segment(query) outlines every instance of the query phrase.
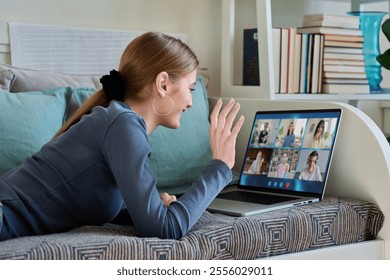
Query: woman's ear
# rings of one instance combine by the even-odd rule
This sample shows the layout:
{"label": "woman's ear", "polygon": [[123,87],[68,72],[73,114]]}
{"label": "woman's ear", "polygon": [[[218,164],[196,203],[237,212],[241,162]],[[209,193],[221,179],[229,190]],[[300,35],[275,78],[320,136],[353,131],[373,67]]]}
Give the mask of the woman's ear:
{"label": "woman's ear", "polygon": [[167,72],[163,71],[158,74],[156,78],[156,87],[158,92],[161,96],[165,96],[167,89],[167,85],[169,78],[169,76]]}

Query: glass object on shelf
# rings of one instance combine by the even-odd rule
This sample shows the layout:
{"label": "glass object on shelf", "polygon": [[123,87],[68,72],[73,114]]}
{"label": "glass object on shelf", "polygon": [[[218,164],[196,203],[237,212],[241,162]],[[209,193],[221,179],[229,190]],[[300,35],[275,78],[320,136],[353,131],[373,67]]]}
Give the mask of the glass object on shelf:
{"label": "glass object on shelf", "polygon": [[388,13],[384,12],[378,12],[361,11],[357,12],[352,12],[349,14],[360,17],[360,28],[362,31],[364,37],[363,50],[365,65],[365,70],[370,88],[370,93],[381,93],[382,91],[380,84],[382,80],[381,70],[381,66],[375,58],[380,54],[379,41],[380,29],[383,17]]}

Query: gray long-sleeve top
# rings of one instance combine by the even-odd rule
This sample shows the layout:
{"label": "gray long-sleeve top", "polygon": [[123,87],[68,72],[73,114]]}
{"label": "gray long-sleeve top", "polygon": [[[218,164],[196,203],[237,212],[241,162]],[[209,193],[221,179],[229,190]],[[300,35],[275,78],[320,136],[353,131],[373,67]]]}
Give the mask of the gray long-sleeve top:
{"label": "gray long-sleeve top", "polygon": [[100,225],[112,221],[120,212],[124,204],[141,236],[178,239],[187,233],[217,194],[230,182],[232,175],[226,164],[218,160],[213,160],[194,182],[189,190],[168,208],[163,205],[156,187],[156,178],[149,165],[149,158],[151,154],[145,123],[142,117],[130,109],[124,102],[112,101],[108,107],[95,107],[90,114],[86,115],[66,132],[43,146],[41,150],[29,158],[21,165],[0,177],[0,198],[3,214],[3,223],[0,234],[0,240],[29,235],[37,235],[65,231],[81,225]]}

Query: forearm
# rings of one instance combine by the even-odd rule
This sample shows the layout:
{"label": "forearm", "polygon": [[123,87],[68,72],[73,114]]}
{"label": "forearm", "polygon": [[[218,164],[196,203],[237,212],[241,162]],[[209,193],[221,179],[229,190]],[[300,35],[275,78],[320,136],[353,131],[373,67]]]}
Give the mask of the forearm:
{"label": "forearm", "polygon": [[213,160],[210,164],[194,182],[191,188],[186,193],[182,195],[178,201],[171,204],[170,208],[175,207],[185,207],[188,214],[188,230],[194,225],[209,205],[225,186],[230,183],[232,179],[232,175],[231,171],[226,164],[218,160]]}
{"label": "forearm", "polygon": [[210,164],[193,183],[191,188],[176,201],[172,202],[169,207],[165,207],[162,202],[156,191],[153,187],[144,190],[144,196],[150,198],[143,203],[137,203],[141,198],[134,199],[135,196],[142,195],[139,193],[133,195],[133,200],[129,205],[129,209],[136,227],[142,236],[155,237],[167,239],[178,239],[185,235],[198,220],[211,202],[224,187],[231,181],[232,177],[231,171],[226,164],[218,160],[213,160]]}

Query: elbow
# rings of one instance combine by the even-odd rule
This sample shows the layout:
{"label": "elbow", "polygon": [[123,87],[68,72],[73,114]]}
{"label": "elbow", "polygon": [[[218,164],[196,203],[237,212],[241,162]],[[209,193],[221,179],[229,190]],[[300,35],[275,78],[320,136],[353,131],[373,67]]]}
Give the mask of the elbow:
{"label": "elbow", "polygon": [[173,231],[171,231],[163,232],[159,238],[164,239],[171,239],[178,240],[184,236],[186,235],[180,232],[179,230],[179,232],[175,230]]}
{"label": "elbow", "polygon": [[141,232],[141,236],[146,237],[152,237],[162,239],[169,239],[178,240],[184,236],[185,236],[187,232],[183,232],[179,227],[175,226],[168,225],[164,224],[161,228],[157,228],[154,230],[149,230],[145,232]]}
{"label": "elbow", "polygon": [[149,238],[168,239],[178,240],[184,236],[186,234],[184,234],[176,229],[172,229],[164,227],[160,229],[161,228],[150,229],[138,230],[140,234],[141,237]]}
{"label": "elbow", "polygon": [[175,211],[170,211],[173,209],[168,209],[165,214],[163,218],[156,220],[155,223],[148,222],[139,227],[139,231],[142,237],[153,237],[163,239],[172,239],[177,240],[181,238],[186,235],[189,229],[189,224],[188,217],[177,217]]}
{"label": "elbow", "polygon": [[187,234],[191,226],[190,223],[190,216],[186,209],[178,202],[173,202],[167,209],[166,207],[166,212],[163,225],[160,232],[162,236],[159,238],[168,239],[173,239],[177,240],[181,238]]}
{"label": "elbow", "polygon": [[181,238],[187,234],[188,228],[188,223],[184,222],[180,220],[174,215],[167,215],[165,223],[160,232],[160,238],[165,239],[173,239],[177,240]]}

